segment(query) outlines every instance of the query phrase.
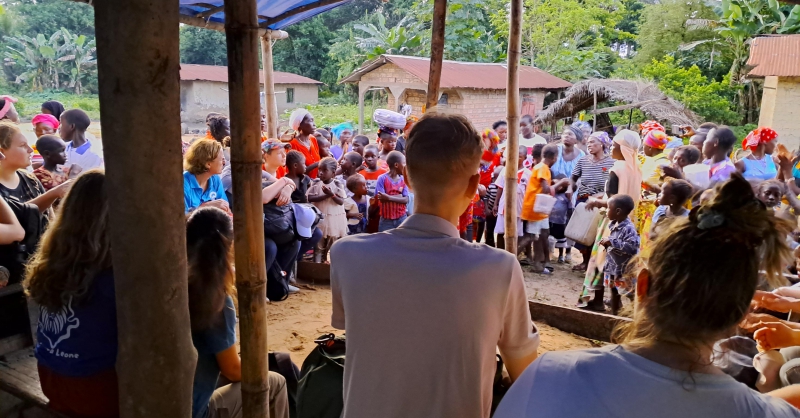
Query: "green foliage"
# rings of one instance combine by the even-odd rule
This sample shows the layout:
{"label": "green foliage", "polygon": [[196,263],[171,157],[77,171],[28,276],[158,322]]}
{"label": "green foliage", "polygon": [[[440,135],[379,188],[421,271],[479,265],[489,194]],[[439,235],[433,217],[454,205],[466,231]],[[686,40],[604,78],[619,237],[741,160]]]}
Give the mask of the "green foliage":
{"label": "green foliage", "polygon": [[35,37],[39,34],[51,34],[63,28],[74,34],[94,37],[94,8],[87,4],[72,1],[56,0],[20,0],[10,6],[16,16],[21,17],[20,28],[21,33],[28,36]]}
{"label": "green foliage", "polygon": [[[444,58],[450,60],[473,62],[498,62],[506,59],[507,41],[507,32],[497,31],[492,24],[492,15],[497,10],[492,8],[491,4],[481,0],[449,0],[447,6]],[[433,0],[419,0],[414,5],[411,11],[412,15],[426,28],[431,27],[433,15]],[[420,54],[425,57],[430,55],[431,31],[427,29],[422,32],[423,40]]]}
{"label": "green foliage", "polygon": [[[616,57],[608,47],[614,42],[633,40],[633,35],[618,26],[626,14],[625,3],[621,0],[524,0],[525,7],[522,30],[522,45],[523,61],[547,71],[557,72],[561,76],[574,80],[589,76],[607,76]],[[508,12],[502,0],[490,0],[492,10],[496,10],[491,19],[498,33],[508,33]],[[590,68],[576,68],[575,65],[590,65]],[[624,24],[629,28],[631,21]]]}
{"label": "green foliage", "polygon": [[421,28],[413,19],[407,16],[400,20],[393,28],[386,28],[386,20],[382,12],[378,11],[375,14],[376,24],[370,23],[358,23],[353,26],[354,29],[367,35],[365,36],[355,36],[356,47],[366,54],[366,59],[372,59],[382,54],[405,55],[410,55],[417,51],[422,43],[422,37],[419,33]]}
{"label": "green foliage", "polygon": [[741,143],[747,135],[759,126],[755,124],[748,124],[740,126],[728,126],[734,133],[736,137],[739,141],[735,144],[737,148],[741,148]]}
{"label": "green foliage", "polygon": [[51,89],[71,88],[77,94],[82,93],[82,80],[87,70],[95,68],[96,62],[94,55],[96,48],[94,39],[90,39],[83,35],[73,34],[63,27],[48,37],[40,34],[35,37],[23,35],[16,37],[9,37],[5,39],[8,44],[5,54],[6,65],[12,67],[12,72],[15,76],[15,83],[24,84],[31,90],[36,91]]}
{"label": "green foliage", "polygon": [[[359,116],[358,109],[358,105],[350,104],[322,104],[318,105],[310,105],[302,106],[313,114],[317,127],[332,126],[344,122],[350,122],[357,126]],[[289,116],[294,109],[289,109],[281,116],[287,120]],[[369,118],[372,114],[368,114],[364,117]],[[365,109],[365,114],[367,113]]]}
{"label": "green foliage", "polygon": [[734,98],[737,91],[726,79],[721,82],[717,81],[709,81],[696,66],[685,68],[678,66],[674,58],[667,56],[662,61],[654,60],[642,69],[641,76],[657,83],[658,87],[667,95],[681,102],[699,115],[705,120],[722,124],[735,125],[740,123],[741,117],[734,110]]}
{"label": "green foliage", "polygon": [[180,54],[182,63],[193,64],[227,66],[227,51],[225,34],[217,31],[186,25],[180,28]]}
{"label": "green foliage", "polygon": [[[660,60],[666,55],[673,55],[677,53],[680,45],[711,37],[714,33],[708,29],[693,31],[688,29],[685,24],[689,19],[708,19],[716,17],[713,10],[700,0],[666,0],[659,3],[646,5],[642,13],[642,22],[637,40],[639,49],[634,59],[638,64],[645,65],[656,59]],[[706,54],[710,54],[711,47],[707,46],[700,49]]]}
{"label": "green foliage", "polygon": [[98,96],[94,94],[88,94],[78,95],[66,92],[51,91],[47,92],[35,92],[22,94],[15,97],[19,100],[15,105],[21,117],[28,119],[41,112],[41,104],[50,100],[57,100],[64,104],[65,108],[79,108],[85,111],[89,115],[92,120],[98,120],[100,116],[99,108],[100,109]]}

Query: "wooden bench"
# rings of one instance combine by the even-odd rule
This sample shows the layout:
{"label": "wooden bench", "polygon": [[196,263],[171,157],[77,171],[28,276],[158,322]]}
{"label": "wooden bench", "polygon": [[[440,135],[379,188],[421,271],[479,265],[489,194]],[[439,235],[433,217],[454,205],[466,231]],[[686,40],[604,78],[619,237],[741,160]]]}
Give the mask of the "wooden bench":
{"label": "wooden bench", "polygon": [[33,405],[46,409],[48,400],[42,392],[37,369],[37,362],[34,356],[33,348],[27,348],[0,356],[0,390],[7,392],[20,399]]}

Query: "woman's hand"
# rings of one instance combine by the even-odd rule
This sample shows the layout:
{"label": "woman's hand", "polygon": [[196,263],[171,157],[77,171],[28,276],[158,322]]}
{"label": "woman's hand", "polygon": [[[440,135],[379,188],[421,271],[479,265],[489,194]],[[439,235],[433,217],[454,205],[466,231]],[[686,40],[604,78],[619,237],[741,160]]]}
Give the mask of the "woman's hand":
{"label": "woman's hand", "polygon": [[772,315],[761,313],[748,313],[739,325],[743,329],[749,332],[753,332],[763,327],[767,324],[776,322],[780,322],[780,320]]}
{"label": "woman's hand", "polygon": [[782,296],[772,293],[760,291],[757,291],[753,299],[757,308],[761,308],[777,312],[785,313],[791,311],[800,311],[800,299],[790,297]]}
{"label": "woman's hand", "polygon": [[763,323],[763,327],[755,331],[754,338],[757,342],[760,350],[764,351],[789,347],[800,345],[800,331],[797,330],[781,322]]}
{"label": "woman's hand", "polygon": [[601,199],[590,198],[586,203],[585,209],[590,210],[591,210],[595,208],[603,208],[607,207],[607,202]]}
{"label": "woman's hand", "polygon": [[214,207],[224,211],[230,216],[232,213],[229,206],[228,202],[222,199],[210,201],[201,204],[200,207]]}
{"label": "woman's hand", "polygon": [[292,203],[291,196],[293,192],[293,188],[287,185],[287,186],[283,188],[277,198],[276,202],[277,206],[283,206]]}
{"label": "woman's hand", "polygon": [[684,179],[684,176],[682,170],[678,167],[666,165],[662,166],[661,167],[662,171],[665,177],[671,177],[677,179]]}
{"label": "woman's hand", "polygon": [[49,192],[56,194],[56,198],[63,198],[72,186],[73,180],[70,179],[51,189]]}

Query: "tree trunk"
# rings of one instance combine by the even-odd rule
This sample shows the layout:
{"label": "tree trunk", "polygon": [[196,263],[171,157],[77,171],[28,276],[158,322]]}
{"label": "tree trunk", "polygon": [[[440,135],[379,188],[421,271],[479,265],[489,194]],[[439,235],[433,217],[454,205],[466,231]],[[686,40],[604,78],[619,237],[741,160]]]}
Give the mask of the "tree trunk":
{"label": "tree trunk", "polygon": [[447,8],[447,0],[434,0],[434,4],[432,28],[430,65],[429,72],[426,106],[426,111],[430,110],[438,105],[439,95],[439,89],[441,80],[441,76],[445,33],[445,24]]}
{"label": "tree trunk", "polygon": [[511,0],[510,30],[507,57],[507,112],[508,136],[506,150],[506,167],[505,190],[509,192],[502,195],[505,200],[505,212],[504,216],[505,228],[505,249],[513,254],[517,254],[517,207],[517,196],[516,192],[517,187],[518,158],[516,158],[518,150],[520,115],[519,81],[518,72],[521,50],[522,0]]}
{"label": "tree trunk", "polygon": [[231,152],[234,202],[234,215],[236,282],[238,291],[242,365],[242,395],[243,417],[248,418],[268,418],[268,383],[266,297],[266,278],[263,223],[263,208],[261,198],[260,105],[259,60],[259,28],[257,23],[256,0],[226,0],[224,5],[226,18],[225,27],[227,46],[232,148]]}
{"label": "tree trunk", "polygon": [[185,230],[181,159],[178,2],[142,0],[95,1],[95,11],[101,115],[103,126],[105,156],[113,264],[115,277],[119,347],[116,368],[118,375],[121,418],[191,417],[193,380],[197,356],[191,340],[188,302]]}

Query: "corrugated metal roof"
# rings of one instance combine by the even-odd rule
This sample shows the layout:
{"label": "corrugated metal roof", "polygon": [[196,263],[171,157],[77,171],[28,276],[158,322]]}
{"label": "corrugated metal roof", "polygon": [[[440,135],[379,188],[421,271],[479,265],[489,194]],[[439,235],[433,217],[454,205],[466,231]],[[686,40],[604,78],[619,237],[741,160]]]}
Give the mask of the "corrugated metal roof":
{"label": "corrugated metal roof", "polygon": [[[259,24],[264,25],[270,21],[269,28],[275,30],[284,28],[290,25],[312,17],[323,12],[345,4],[352,0],[346,0],[330,2],[318,0],[256,0],[256,4]],[[224,0],[179,0],[179,10],[181,14],[191,17],[202,17],[210,22],[225,23],[224,10],[220,9],[224,5]],[[204,12],[215,11],[209,16],[203,16]],[[287,16],[278,21],[271,21],[280,16]],[[299,12],[290,16],[285,14]]]}
{"label": "corrugated metal roof", "polygon": [[[187,64],[181,64],[180,75],[180,79],[185,81],[200,80],[205,81],[228,82],[228,70],[226,66],[218,66]],[[319,81],[314,80],[310,78],[291,73],[274,71],[274,84],[324,84]],[[260,83],[264,82],[263,72],[259,71]]]}
{"label": "corrugated metal roof", "polygon": [[753,68],[747,76],[752,77],[778,76],[791,77],[800,76],[800,35],[774,35],[770,36],[755,37],[752,41],[750,49],[750,55],[747,65]]}
{"label": "corrugated metal roof", "polygon": [[[497,89],[504,90],[507,86],[507,65],[500,63],[473,63],[444,60],[443,64],[440,88],[449,88]],[[359,81],[363,75],[387,63],[392,63],[427,83],[428,79],[430,63],[428,58],[391,55],[383,55],[367,63],[342,80],[346,83]],[[524,89],[557,89],[570,87],[572,84],[540,69],[527,66],[519,66],[519,88]]]}

